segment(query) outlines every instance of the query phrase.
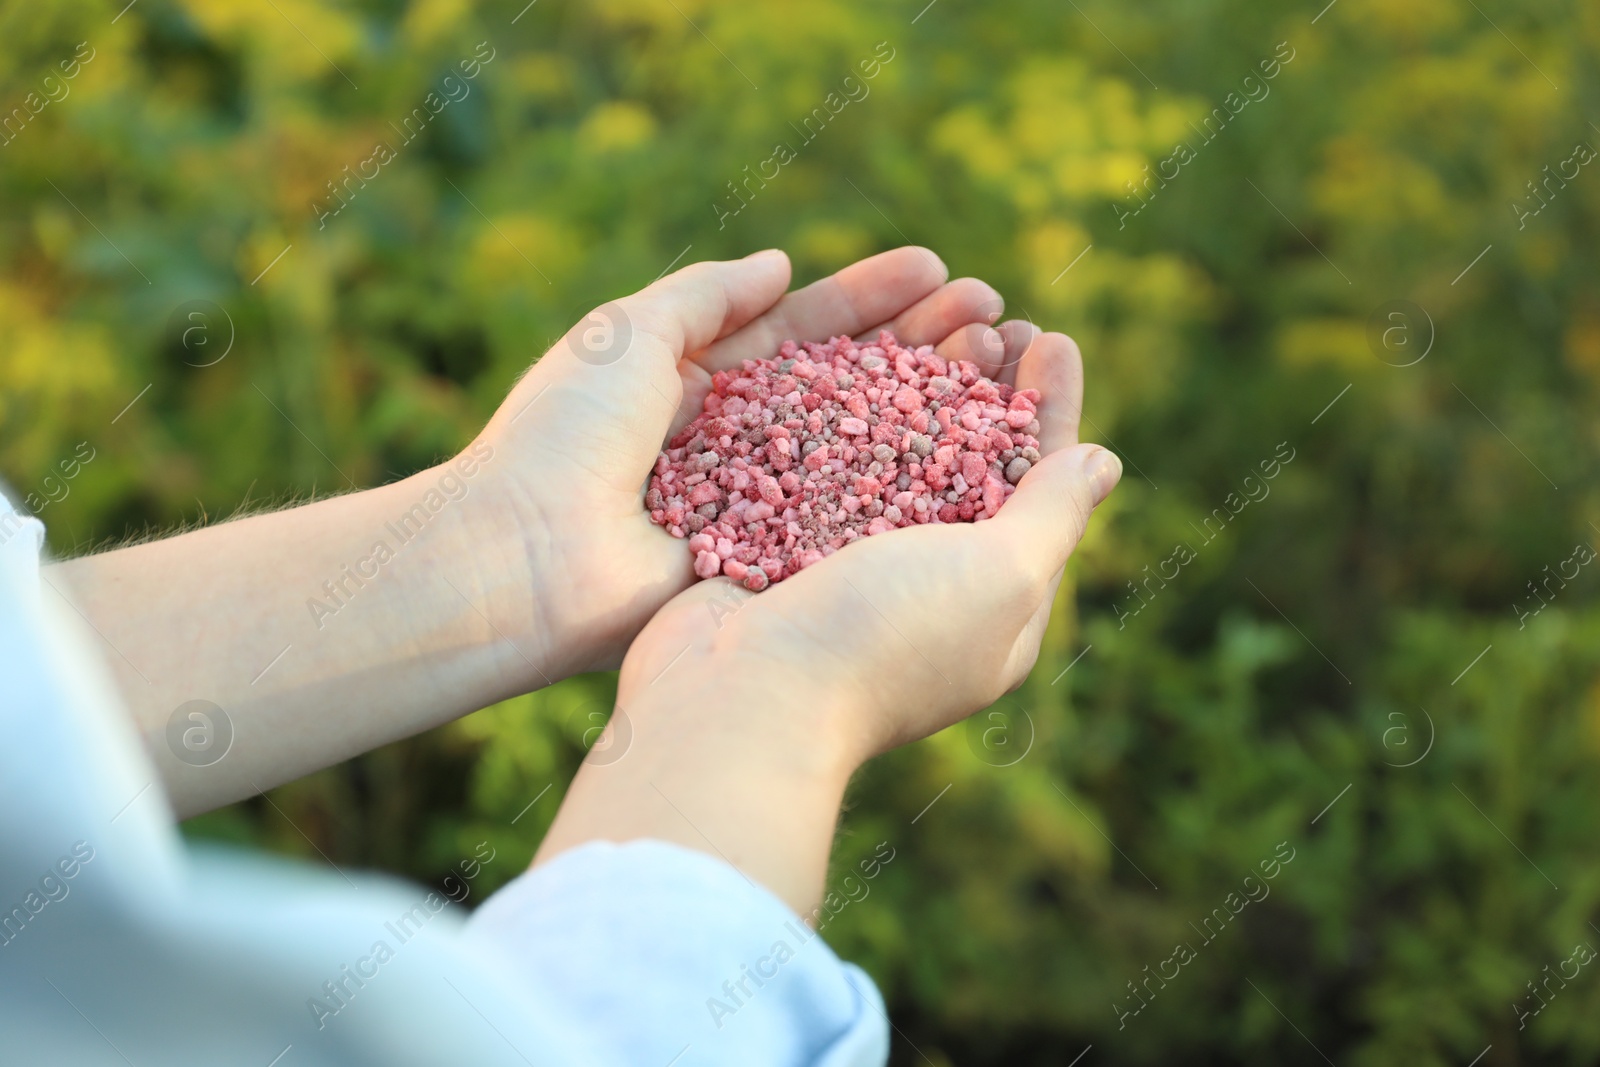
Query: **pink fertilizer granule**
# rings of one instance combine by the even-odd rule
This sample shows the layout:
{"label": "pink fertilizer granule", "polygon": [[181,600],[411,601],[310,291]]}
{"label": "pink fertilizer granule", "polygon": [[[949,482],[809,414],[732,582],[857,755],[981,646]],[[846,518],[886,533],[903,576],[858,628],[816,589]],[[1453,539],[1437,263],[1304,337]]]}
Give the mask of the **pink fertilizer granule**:
{"label": "pink fertilizer granule", "polygon": [[699,578],[726,575],[756,592],[799,571],[859,538],[914,524],[978,521],[994,515],[1032,464],[1038,462],[1038,392],[993,382],[971,361],[946,361],[927,345],[909,350],[884,330],[875,343],[861,344],[840,336],[825,344],[784,342],[776,359],[745,360],[741,370],[716,372],[701,415],[673,438],[658,458],[644,501],[651,519],[677,537],[687,537]]}

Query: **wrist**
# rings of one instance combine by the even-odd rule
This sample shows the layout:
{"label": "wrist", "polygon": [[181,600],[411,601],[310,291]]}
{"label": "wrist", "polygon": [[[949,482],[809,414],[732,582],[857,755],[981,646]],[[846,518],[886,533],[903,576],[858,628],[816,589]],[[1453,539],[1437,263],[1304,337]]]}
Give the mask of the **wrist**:
{"label": "wrist", "polygon": [[568,673],[562,669],[564,650],[554,644],[540,608],[549,598],[541,578],[549,572],[533,565],[524,532],[541,526],[528,512],[534,504],[518,491],[504,469],[506,453],[480,437],[456,456],[388,487],[396,491],[395,506],[401,509],[390,528],[398,536],[406,536],[425,510],[444,518],[437,538],[440,577],[432,579],[444,587],[439,599],[446,613],[460,615],[494,645],[502,673],[508,677],[507,695],[517,695],[558,681]]}
{"label": "wrist", "polygon": [[685,546],[650,523],[636,496],[620,494],[593,472],[550,450],[535,412],[513,434],[493,422],[457,460],[476,450],[484,456],[481,490],[475,487],[467,506],[470,528],[464,549],[478,557],[480,567],[515,578],[519,600],[516,620],[547,654],[539,665],[552,680],[590,671],[616,669],[637,633],[661,606],[693,578]]}
{"label": "wrist", "polygon": [[682,679],[622,687],[612,721],[583,764],[535,858],[535,865],[587,841],[661,840],[718,857],[779,896],[800,915],[811,913],[820,897],[838,815],[855,762],[848,749],[784,699],[751,703],[748,694],[723,684],[700,684],[686,672]]}
{"label": "wrist", "polygon": [[652,665],[640,684],[632,684],[630,664],[625,664],[618,692],[618,713],[625,715],[635,743],[652,742],[680,747],[688,744],[771,775],[842,793],[851,776],[872,753],[849,700],[818,685],[791,680],[777,685],[743,663],[733,672],[723,672],[718,661],[702,657],[691,647],[665,669]]}

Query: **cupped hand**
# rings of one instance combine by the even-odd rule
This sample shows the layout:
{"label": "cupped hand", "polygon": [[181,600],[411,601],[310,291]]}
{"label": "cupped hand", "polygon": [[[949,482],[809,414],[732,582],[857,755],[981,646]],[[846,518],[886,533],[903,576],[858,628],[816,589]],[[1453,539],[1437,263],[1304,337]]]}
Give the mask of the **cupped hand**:
{"label": "cupped hand", "polygon": [[670,602],[638,636],[623,666],[617,703],[636,719],[658,708],[681,721],[689,704],[700,714],[738,716],[740,732],[761,734],[768,719],[773,738],[803,762],[837,762],[850,769],[872,755],[941,730],[1021,684],[1035,662],[1063,568],[1094,510],[1120,479],[1121,464],[1108,450],[1076,442],[1082,393],[1082,366],[1075,344],[1062,334],[1029,332],[1030,343],[1015,367],[1015,386],[1040,390],[1041,461],[1027,473],[996,516],[984,522],[920,525],[861,539],[759,594],[749,594],[725,578],[699,583]]}
{"label": "cupped hand", "polygon": [[494,448],[480,521],[493,525],[529,576],[527,631],[540,662],[533,682],[616,665],[636,634],[660,607],[695,581],[686,542],[650,523],[641,503],[644,484],[665,439],[698,413],[714,371],[775,353],[785,339],[814,340],[892,329],[907,344],[934,344],[946,357],[971,359],[1004,378],[1033,335],[1025,323],[1007,323],[992,329],[1002,306],[996,291],[976,278],[947,282],[948,269],[928,250],[908,246],[863,260],[790,294],[790,263],[777,249],[736,261],[695,263],[588,315],[544,355],[514,388],[476,442]]}

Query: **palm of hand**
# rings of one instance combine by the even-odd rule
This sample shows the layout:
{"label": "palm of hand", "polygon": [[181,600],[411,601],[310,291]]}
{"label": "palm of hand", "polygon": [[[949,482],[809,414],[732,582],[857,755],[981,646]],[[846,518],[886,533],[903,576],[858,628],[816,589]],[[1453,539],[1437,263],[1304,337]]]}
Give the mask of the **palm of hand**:
{"label": "palm of hand", "polygon": [[623,667],[618,699],[626,704],[663,678],[713,678],[712,698],[735,701],[752,714],[805,717],[842,743],[856,761],[942,729],[1020,684],[1035,662],[1067,556],[1080,538],[1090,513],[1114,484],[1121,465],[1097,446],[1076,445],[1083,373],[1075,344],[1059,333],[1034,336],[1021,359],[1001,373],[1018,387],[1039,389],[1042,462],[1029,472],[998,516],[981,523],[916,526],[861,540],[755,596],[722,579],[704,582],[678,596],[639,634]]}
{"label": "palm of hand", "polygon": [[[640,501],[645,481],[665,440],[699,412],[713,371],[771,355],[785,339],[818,340],[891,328],[908,343],[936,343],[942,356],[971,359],[1000,375],[1033,335],[1025,323],[1006,323],[998,334],[986,325],[998,316],[999,298],[989,286],[970,278],[944,284],[945,269],[926,250],[908,248],[882,254],[785,296],[789,265],[782,255],[757,257],[734,264],[696,264],[596,313],[607,318],[580,324],[524,377],[484,431],[496,450],[508,456],[503,483],[535,574],[559,575],[557,587],[537,592],[531,621],[536,632],[556,636],[547,670],[554,674],[616,666],[635,635],[664,604],[695,581],[687,544],[650,523]],[[612,331],[600,355],[585,345],[584,330],[598,325]]]}

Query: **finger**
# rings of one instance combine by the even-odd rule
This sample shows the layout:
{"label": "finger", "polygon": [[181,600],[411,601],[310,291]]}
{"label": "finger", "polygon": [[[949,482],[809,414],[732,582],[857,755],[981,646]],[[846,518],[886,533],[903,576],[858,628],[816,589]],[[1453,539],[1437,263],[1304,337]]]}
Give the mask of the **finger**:
{"label": "finger", "polygon": [[[755,595],[740,583],[720,574],[710,579],[696,580],[671,600],[659,613],[669,617],[664,621],[675,631],[699,635],[712,633],[696,619],[690,624],[689,618],[700,613],[708,615],[714,630],[720,630],[728,616],[733,615]],[[666,663],[662,663],[650,676],[654,677]]]}
{"label": "finger", "polygon": [[1013,659],[1009,672],[1011,680],[1010,691],[1014,691],[1024,683],[1037,663],[1040,647],[1052,613],[1056,596],[1064,575],[1064,570],[1058,570],[1046,584],[1044,593],[1030,618],[1020,631],[1013,648]]}
{"label": "finger", "polygon": [[1015,386],[1021,360],[1031,346],[1035,338],[1042,333],[1041,329],[1032,323],[1025,320],[1011,320],[998,327],[1004,341],[1004,361],[998,374],[994,376],[998,381]]}
{"label": "finger", "polygon": [[948,360],[965,360],[978,364],[985,375],[997,381],[1015,385],[1017,366],[1040,329],[1025,320],[1013,320],[991,327],[975,320],[959,328],[936,347],[937,353]]}
{"label": "finger", "polygon": [[1034,338],[1017,366],[1015,386],[1019,389],[1036,389],[1041,397],[1038,410],[1040,450],[1045,455],[1069,447],[1078,441],[1083,397],[1083,369],[1078,347],[1072,339],[1061,333],[1041,333]]}
{"label": "finger", "polygon": [[[655,282],[639,292],[597,310],[568,333],[569,342],[577,335],[579,356],[591,364],[622,356],[631,341],[638,340],[662,350],[673,367],[678,359],[738,330],[778,302],[788,285],[792,271],[786,254],[774,248],[734,261],[710,261],[692,264]],[[585,324],[609,312],[614,320],[605,324],[603,347],[597,349],[585,341]]]}
{"label": "finger", "polygon": [[687,358],[678,364],[681,389],[678,406],[663,437],[663,441],[673,438],[702,413],[705,401],[711,390],[711,374]]}
{"label": "finger", "polygon": [[[1015,691],[1025,683],[1038,663],[1039,655],[1064,579],[1065,568],[1061,567],[1048,577],[1031,615],[1021,629],[1014,643],[1008,674],[1011,680],[1010,691]],[[1067,671],[1063,671],[1052,678],[1051,685],[1058,683]],[[1071,605],[1071,593],[1069,589],[1066,604]]]}
{"label": "finger", "polygon": [[1047,583],[1039,604],[1023,632],[1032,639],[1036,648],[1042,640],[1047,629],[1064,576],[1064,568],[1056,570]]}
{"label": "finger", "polygon": [[1003,300],[992,286],[977,278],[961,278],[946,284],[891,319],[854,335],[861,341],[875,341],[880,330],[889,329],[903,345],[909,347],[938,343],[968,324],[981,323],[986,328],[998,319],[1004,307]]}
{"label": "finger", "polygon": [[839,335],[855,336],[872,324],[889,320],[939,288],[948,277],[948,269],[929,249],[908,246],[871,257],[780,298],[768,313],[694,356],[695,362],[711,371],[738,366],[745,359],[771,358],[785,339],[822,342]]}
{"label": "finger", "polygon": [[987,533],[1005,538],[1006,544],[996,550],[1046,580],[1063,566],[1085,531],[1089,517],[1120,480],[1122,466],[1116,456],[1098,445],[1081,443],[1046,455],[1027,473],[996,516],[981,526]]}
{"label": "finger", "polygon": [[[890,329],[902,344],[911,347],[946,339],[935,350],[947,359],[966,359],[987,368],[1002,364],[1009,365],[997,379],[1014,385],[1015,367],[1039,329],[1023,320],[1012,320],[994,329],[978,323],[985,314],[998,315],[1004,304],[995,290],[979,279],[966,278],[947,283],[896,318],[858,336],[859,341],[872,340],[880,329]],[[698,415],[710,387],[710,377],[697,357],[682,364],[684,387],[681,401],[668,432],[669,437],[677,433]],[[967,333],[981,330],[996,335],[992,354],[974,353],[963,339]]]}
{"label": "finger", "polygon": [[564,398],[545,402],[566,404],[571,412],[587,408],[607,414],[596,422],[590,447],[626,449],[647,466],[674,417],[682,391],[678,368],[683,351],[700,348],[748,323],[780,299],[790,280],[788,257],[778,250],[768,250],[737,261],[695,263],[658,280],[639,292],[599,307],[574,325],[517,388],[533,391],[532,398],[518,409],[525,412],[551,385],[569,393]]}

